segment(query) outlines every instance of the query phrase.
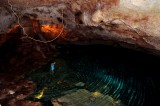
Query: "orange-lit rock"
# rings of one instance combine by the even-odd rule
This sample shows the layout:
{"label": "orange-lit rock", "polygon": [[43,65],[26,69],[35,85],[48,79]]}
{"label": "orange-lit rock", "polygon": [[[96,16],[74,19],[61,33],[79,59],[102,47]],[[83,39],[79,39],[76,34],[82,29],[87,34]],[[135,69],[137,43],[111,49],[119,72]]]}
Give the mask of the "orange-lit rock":
{"label": "orange-lit rock", "polygon": [[41,27],[41,31],[44,32],[45,35],[50,38],[53,38],[59,35],[60,33],[60,35],[64,35],[66,33],[62,30],[64,30],[63,27],[62,23],[61,25],[57,25],[53,24],[54,25],[42,25]]}

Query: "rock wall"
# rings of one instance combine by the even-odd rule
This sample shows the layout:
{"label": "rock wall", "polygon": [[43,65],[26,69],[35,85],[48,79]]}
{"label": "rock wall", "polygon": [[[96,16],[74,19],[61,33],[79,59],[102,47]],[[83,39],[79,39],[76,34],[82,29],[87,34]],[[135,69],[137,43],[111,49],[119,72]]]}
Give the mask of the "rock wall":
{"label": "rock wall", "polygon": [[[0,6],[0,34],[7,32],[10,27],[11,29],[13,25],[17,23],[17,18],[13,12],[14,11],[19,16],[21,25],[22,25],[27,33],[30,33],[29,31],[27,32],[27,28],[32,26],[28,26],[25,24],[23,24],[25,20],[24,17],[28,17],[28,18],[37,20],[41,25],[48,24],[46,25],[58,24],[62,24],[62,19],[64,23],[65,28],[68,32],[66,36],[61,37],[59,38],[63,38],[62,41],[67,39],[67,42],[77,42],[81,43],[84,41],[88,42],[88,41],[95,41],[104,42],[113,41],[122,45],[125,43],[131,45],[133,45],[144,48],[150,51],[156,51],[159,55],[160,47],[160,17],[160,12],[159,14],[160,6],[159,8],[160,1],[156,0],[28,0],[8,0],[2,0]],[[13,6],[13,10],[11,10],[11,5]],[[62,16],[63,13],[63,18]]]}

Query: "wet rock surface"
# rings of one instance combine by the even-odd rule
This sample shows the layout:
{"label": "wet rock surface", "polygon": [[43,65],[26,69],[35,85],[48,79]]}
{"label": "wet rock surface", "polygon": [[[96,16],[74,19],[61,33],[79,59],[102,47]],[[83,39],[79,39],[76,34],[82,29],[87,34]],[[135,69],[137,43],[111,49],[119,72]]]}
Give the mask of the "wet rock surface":
{"label": "wet rock surface", "polygon": [[124,106],[121,102],[117,100],[116,102],[112,97],[111,97],[107,95],[108,96],[104,96],[103,94],[96,92],[90,92],[84,89],[79,89],[81,90],[77,90],[77,91],[63,96],[57,99],[53,99],[51,100],[54,106]]}
{"label": "wet rock surface", "polygon": [[[24,100],[24,99],[33,93],[36,86],[32,81],[28,81],[23,79],[18,78],[14,78],[10,80],[7,80],[10,78],[4,78],[4,75],[2,75],[0,81],[1,81],[0,90],[0,104],[3,106],[27,106],[27,104],[28,104],[30,103]],[[29,102],[32,104],[35,104],[33,103]],[[38,106],[40,105],[36,105],[34,106]],[[33,106],[35,105],[30,105]],[[9,77],[8,75],[7,77]],[[24,105],[25,103],[26,105]],[[23,105],[20,105],[21,104]]]}

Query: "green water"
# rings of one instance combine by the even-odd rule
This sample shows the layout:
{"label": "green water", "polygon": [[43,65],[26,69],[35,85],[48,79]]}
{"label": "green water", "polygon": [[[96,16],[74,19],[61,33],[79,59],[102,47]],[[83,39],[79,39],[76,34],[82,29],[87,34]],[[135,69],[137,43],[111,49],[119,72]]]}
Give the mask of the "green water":
{"label": "green water", "polygon": [[[67,94],[70,92],[74,92],[80,89],[85,89],[90,92],[94,92],[98,91],[104,95],[108,95],[117,100],[121,100],[125,105],[130,106],[149,106],[156,103],[156,97],[155,93],[154,88],[151,84],[155,83],[155,77],[154,74],[150,74],[149,67],[145,68],[139,65],[140,62],[143,62],[145,65],[145,57],[150,55],[143,55],[143,53],[139,53],[133,51],[114,48],[97,46],[90,46],[86,47],[80,46],[60,46],[56,48],[61,52],[58,57],[49,63],[37,70],[31,73],[27,77],[28,79],[34,81],[37,85],[34,93],[29,99],[36,101],[40,101],[46,106],[51,105],[50,100],[53,98],[58,98]],[[34,96],[38,94],[44,87],[47,88],[44,93],[41,99],[35,99]],[[54,73],[50,72],[50,64],[56,61]],[[84,86],[77,86],[76,84],[80,82],[84,83]],[[133,59],[138,59],[138,63],[134,63]],[[153,56],[146,58],[155,58]],[[104,106],[102,105],[98,104],[100,106]],[[160,81],[157,81],[158,84]],[[152,65],[155,67],[157,66]]]}

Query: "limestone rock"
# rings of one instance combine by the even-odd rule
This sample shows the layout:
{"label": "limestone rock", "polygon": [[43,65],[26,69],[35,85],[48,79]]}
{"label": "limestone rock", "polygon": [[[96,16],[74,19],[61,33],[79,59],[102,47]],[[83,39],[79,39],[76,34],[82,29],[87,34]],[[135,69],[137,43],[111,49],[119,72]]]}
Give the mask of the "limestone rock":
{"label": "limestone rock", "polygon": [[[10,27],[15,23],[17,23],[17,18],[16,20],[15,13],[19,17],[21,25],[25,27],[23,23],[26,19],[23,17],[27,17],[33,20],[38,20],[40,25],[45,25],[62,24],[62,20],[63,20],[65,27],[67,31],[67,35],[59,37],[62,39],[61,42],[67,41],[67,42],[83,44],[84,42],[88,42],[90,41],[96,43],[100,43],[105,42],[106,45],[110,42],[118,43],[123,46],[128,47],[128,45],[133,45],[132,47],[136,46],[151,52],[159,54],[160,48],[160,12],[159,14],[160,6],[159,8],[160,0],[100,0],[102,1],[96,0],[40,0],[42,1],[36,0],[6,0],[1,3],[0,8],[0,30],[1,34],[7,32]],[[13,5],[13,9],[11,12],[11,7],[8,2]],[[62,19],[62,14],[64,15]],[[63,9],[63,13],[62,12]]]}

